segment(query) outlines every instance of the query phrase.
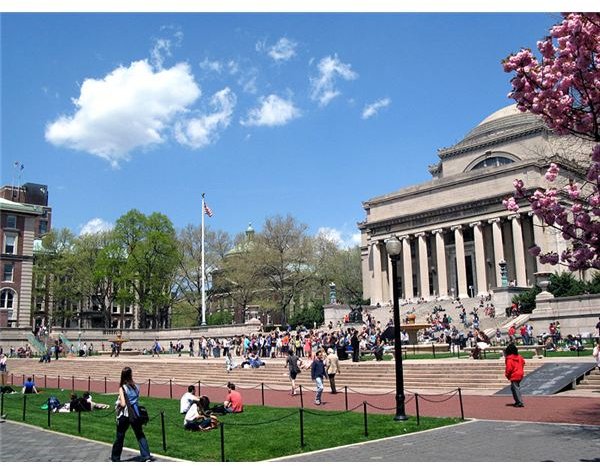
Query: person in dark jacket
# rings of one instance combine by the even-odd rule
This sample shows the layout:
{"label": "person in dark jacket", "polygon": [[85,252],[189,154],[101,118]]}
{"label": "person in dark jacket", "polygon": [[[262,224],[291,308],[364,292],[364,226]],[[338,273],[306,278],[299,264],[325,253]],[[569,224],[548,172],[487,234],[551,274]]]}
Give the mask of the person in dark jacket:
{"label": "person in dark jacket", "polygon": [[320,406],[321,402],[321,396],[324,389],[323,379],[327,377],[327,374],[323,360],[323,352],[319,349],[311,366],[311,379],[315,381],[316,385],[315,404]]}
{"label": "person in dark jacket", "polygon": [[514,343],[510,343],[505,350],[505,376],[511,383],[511,391],[515,402],[512,406],[519,407],[524,407],[521,395],[520,384],[524,376],[524,369],[525,361],[522,356],[518,354],[518,349]]}
{"label": "person in dark jacket", "polygon": [[356,330],[355,329],[350,342],[351,343],[353,354],[353,362],[359,362],[359,356],[360,352],[358,335],[358,331]]}

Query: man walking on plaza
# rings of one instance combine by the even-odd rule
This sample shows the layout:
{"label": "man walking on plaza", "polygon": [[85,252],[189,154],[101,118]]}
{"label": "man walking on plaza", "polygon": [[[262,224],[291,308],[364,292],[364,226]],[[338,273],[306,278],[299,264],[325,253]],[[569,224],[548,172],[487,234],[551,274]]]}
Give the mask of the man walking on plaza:
{"label": "man walking on plaza", "polygon": [[327,373],[332,395],[337,393],[335,382],[335,376],[340,372],[339,359],[337,355],[332,348],[328,348],[326,362]]}
{"label": "man walking on plaza", "polygon": [[311,379],[315,381],[316,385],[315,404],[320,406],[321,402],[321,398],[324,387],[323,383],[323,379],[327,377],[327,374],[323,360],[323,354],[321,350],[319,350],[316,355],[315,359],[311,366]]}

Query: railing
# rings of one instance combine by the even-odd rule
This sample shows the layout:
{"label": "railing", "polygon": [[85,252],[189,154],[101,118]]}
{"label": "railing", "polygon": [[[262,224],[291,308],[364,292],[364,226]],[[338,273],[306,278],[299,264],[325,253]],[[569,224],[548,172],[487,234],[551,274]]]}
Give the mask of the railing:
{"label": "railing", "polygon": [[[303,393],[313,391],[301,385],[299,386],[301,406],[279,417],[259,422],[250,422],[228,421],[218,420],[218,425],[220,433],[220,455],[222,463],[226,461],[226,447],[225,426],[228,430],[239,428],[246,431],[247,428],[272,424],[284,421],[289,424],[292,418],[297,416],[299,429],[299,443],[301,450],[306,446],[305,416],[336,417],[359,410],[363,412],[362,420],[363,434],[366,439],[369,435],[369,423],[368,418],[369,408],[380,411],[393,413],[397,406],[378,406],[365,399],[359,402],[354,407],[349,406],[348,392],[368,397],[374,395],[353,390],[346,386],[344,387],[345,399],[345,410],[338,411],[309,410],[304,407]],[[415,392],[406,391],[405,405],[414,400],[416,415],[416,425],[420,425],[420,403],[444,403],[457,398],[459,404],[457,411],[460,415],[461,420],[465,419],[461,388],[438,394],[421,395]],[[0,395],[0,414],[3,418],[9,414],[14,419],[19,419],[26,423],[28,410],[28,399],[31,395],[20,394],[16,396],[6,396],[3,391]],[[163,452],[168,450],[166,425],[167,421],[181,430],[181,415],[178,414],[172,418],[161,410],[148,420],[148,424],[160,423],[160,428]],[[77,424],[77,431],[80,436],[89,420],[95,418],[100,419],[114,416],[116,409],[90,411],[78,411],[74,420]],[[252,387],[237,387],[248,389],[261,389],[261,404],[265,407],[265,388],[275,391],[279,390],[262,383]],[[50,398],[47,398],[47,428],[52,429],[52,419],[55,414],[50,407]],[[185,386],[198,384],[200,395],[202,387],[216,387],[223,388],[227,385],[211,385],[198,381],[183,385]],[[172,388],[174,383],[170,379],[170,398],[173,398]],[[147,396],[150,396],[151,381],[149,378]],[[72,389],[75,389],[75,378],[71,377]],[[10,414],[7,410],[7,403],[11,403]],[[91,385],[91,380],[88,376],[88,392]],[[377,396],[389,395],[395,391],[391,391]],[[108,380],[104,377],[105,393]],[[11,374],[13,380],[11,382],[14,386],[14,374]],[[57,382],[60,389],[60,375]],[[45,377],[45,388],[48,381]]]}

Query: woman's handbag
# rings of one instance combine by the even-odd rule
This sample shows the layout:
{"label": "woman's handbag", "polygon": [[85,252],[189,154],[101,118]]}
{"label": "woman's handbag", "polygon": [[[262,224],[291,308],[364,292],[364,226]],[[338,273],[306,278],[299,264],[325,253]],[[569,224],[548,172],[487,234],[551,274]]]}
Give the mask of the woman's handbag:
{"label": "woman's handbag", "polygon": [[135,424],[144,425],[149,422],[149,415],[147,410],[145,407],[138,404],[138,408],[139,414],[133,409],[126,391],[124,387],[123,388],[124,392],[124,396],[126,403],[128,411],[128,417],[131,424]]}

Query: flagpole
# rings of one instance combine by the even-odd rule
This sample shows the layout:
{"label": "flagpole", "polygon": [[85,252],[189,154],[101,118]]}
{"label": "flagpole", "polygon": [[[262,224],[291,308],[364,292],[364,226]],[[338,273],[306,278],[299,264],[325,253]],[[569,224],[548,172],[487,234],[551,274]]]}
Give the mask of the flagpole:
{"label": "flagpole", "polygon": [[201,241],[202,245],[201,250],[201,275],[202,285],[202,320],[201,325],[207,325],[206,320],[206,308],[205,285],[205,261],[204,238],[204,224],[205,206],[204,193],[202,193],[202,211],[201,234]]}

